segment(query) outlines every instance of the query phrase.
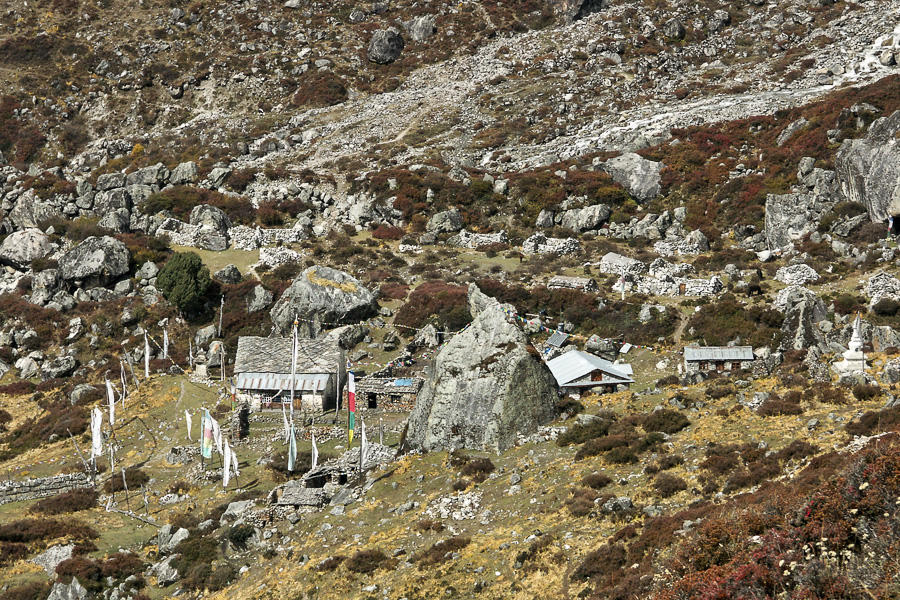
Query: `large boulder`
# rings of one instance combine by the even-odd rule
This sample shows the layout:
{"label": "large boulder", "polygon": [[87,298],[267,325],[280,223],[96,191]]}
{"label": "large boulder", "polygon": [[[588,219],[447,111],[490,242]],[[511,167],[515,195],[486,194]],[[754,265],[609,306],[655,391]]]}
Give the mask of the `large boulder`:
{"label": "large boulder", "polygon": [[429,451],[457,448],[488,450],[499,453],[515,445],[517,435],[534,433],[540,425],[548,422],[555,416],[555,403],[558,398],[555,381],[550,371],[529,346],[526,336],[516,325],[510,322],[501,305],[491,298],[492,302],[480,297],[473,303],[480,311],[470,327],[450,340],[437,355],[410,417],[407,441],[411,447]]}
{"label": "large boulder", "polygon": [[431,217],[427,223],[426,228],[427,232],[435,235],[443,233],[454,233],[463,229],[463,221],[461,213],[455,208],[449,210],[437,213]]}
{"label": "large boulder", "polygon": [[805,235],[816,231],[820,219],[833,204],[813,193],[806,194],[790,193],[779,195],[771,194],[767,196],[765,208],[765,231],[767,247],[772,251],[781,249],[800,239]]}
{"label": "large boulder", "polygon": [[15,225],[17,229],[22,229],[38,227],[41,223],[63,218],[62,212],[52,204],[37,197],[33,189],[31,189],[22,194],[18,199],[9,214],[10,221]]}
{"label": "large boulder", "polygon": [[89,596],[87,589],[81,585],[77,578],[73,577],[70,583],[66,584],[59,582],[55,583],[52,588],[47,600],[83,600]]}
{"label": "large boulder", "polygon": [[227,215],[219,208],[209,205],[198,205],[192,209],[190,217],[190,224],[199,227],[194,240],[196,246],[203,249],[214,251],[223,251],[227,249],[230,242],[230,231],[233,225]]}
{"label": "large boulder", "polygon": [[0,263],[7,264],[21,270],[27,269],[31,262],[44,257],[51,252],[51,248],[48,236],[35,227],[12,233],[4,239],[0,249]]}
{"label": "large boulder", "polygon": [[174,185],[194,183],[199,179],[199,169],[197,164],[191,160],[180,164],[171,171],[170,178],[170,182]]}
{"label": "large boulder", "polygon": [[835,160],[835,166],[840,185],[840,192],[845,199],[864,204],[872,221],[881,222],[892,216],[900,215],[900,148],[896,143],[896,135],[900,130],[900,110],[887,117],[878,119],[871,126],[868,133],[861,139],[843,141]]}
{"label": "large boulder", "polygon": [[422,16],[413,18],[403,23],[405,29],[411,39],[417,42],[423,41],[432,36],[435,30],[435,15],[424,15]]}
{"label": "large boulder", "polygon": [[324,324],[333,323],[352,324],[376,315],[379,309],[375,294],[348,273],[327,267],[313,266],[303,271],[285,291],[270,312],[276,331],[287,335],[296,316],[300,319],[300,331],[310,337],[316,337],[326,328]]}
{"label": "large boulder", "polygon": [[560,222],[561,226],[572,230],[578,232],[598,229],[603,224],[608,220],[611,214],[611,210],[609,206],[602,204],[598,204],[578,209],[570,209],[562,214]]}
{"label": "large boulder", "polygon": [[781,329],[783,335],[780,350],[798,350],[818,345],[824,343],[824,335],[817,323],[827,319],[827,311],[823,302],[811,291],[800,286],[792,286],[781,291],[776,301],[776,307],[786,314]]}
{"label": "large boulder", "polygon": [[396,60],[400,55],[405,46],[405,41],[399,32],[394,27],[389,29],[376,31],[371,40],[368,49],[367,55],[369,61],[379,64],[388,64]]}
{"label": "large boulder", "polygon": [[61,277],[68,281],[81,281],[88,285],[104,285],[128,273],[130,257],[130,253],[126,246],[120,241],[108,236],[99,237],[93,236],[87,238],[62,256],[59,260],[59,268]]}
{"label": "large boulder", "polygon": [[613,180],[623,186],[638,202],[648,202],[655,198],[661,191],[661,171],[664,166],[662,163],[645,159],[637,154],[629,152],[608,160],[599,164],[600,168],[612,176]]}
{"label": "large boulder", "polygon": [[591,14],[602,11],[610,5],[610,0],[550,0],[549,4],[565,24],[570,24]]}

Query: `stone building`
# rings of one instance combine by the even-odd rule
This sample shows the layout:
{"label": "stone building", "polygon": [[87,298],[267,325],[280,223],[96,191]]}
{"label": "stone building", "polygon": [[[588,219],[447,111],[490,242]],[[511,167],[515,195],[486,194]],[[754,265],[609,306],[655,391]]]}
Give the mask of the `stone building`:
{"label": "stone building", "polygon": [[380,410],[388,412],[408,412],[412,410],[418,393],[422,386],[424,380],[420,378],[391,378],[366,377],[356,380],[356,386],[357,410]]}
{"label": "stone building", "polygon": [[[291,391],[291,338],[246,336],[239,338],[234,370],[238,402],[247,402],[252,410],[271,409],[281,410],[283,404],[290,403]],[[294,378],[294,409],[304,411],[333,410],[346,382],[346,362],[337,341],[326,338],[298,339],[296,374]]]}
{"label": "stone building", "polygon": [[582,392],[598,390],[604,392],[616,392],[620,387],[629,388],[634,381],[632,377],[633,371],[631,365],[614,363],[586,352],[572,350],[546,362],[562,391]]}
{"label": "stone building", "polygon": [[591,278],[586,278],[566,276],[558,276],[551,277],[547,285],[547,289],[573,289],[585,292],[598,292],[599,288],[596,281]]}
{"label": "stone building", "polygon": [[684,348],[684,367],[687,372],[712,371],[721,372],[749,368],[755,359],[752,346],[718,347],[703,347],[689,346]]}

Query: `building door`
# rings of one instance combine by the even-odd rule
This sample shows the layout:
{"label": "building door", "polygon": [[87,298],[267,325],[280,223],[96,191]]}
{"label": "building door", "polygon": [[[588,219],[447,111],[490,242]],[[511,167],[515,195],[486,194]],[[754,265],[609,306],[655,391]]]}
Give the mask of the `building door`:
{"label": "building door", "polygon": [[681,283],[680,285],[679,283],[679,295],[684,296],[686,292],[686,285],[685,283]]}
{"label": "building door", "polygon": [[367,395],[367,409],[378,409],[377,400],[377,394],[372,392],[368,392]]}

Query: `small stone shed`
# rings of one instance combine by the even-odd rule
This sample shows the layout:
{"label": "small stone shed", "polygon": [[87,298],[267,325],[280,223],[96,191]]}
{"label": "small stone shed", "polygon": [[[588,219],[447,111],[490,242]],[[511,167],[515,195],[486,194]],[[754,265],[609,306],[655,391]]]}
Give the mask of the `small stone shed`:
{"label": "small stone shed", "polygon": [[357,410],[381,410],[387,412],[408,412],[412,410],[417,396],[425,380],[416,377],[402,378],[390,378],[366,377],[356,380]]}
{"label": "small stone shed", "polygon": [[561,389],[566,392],[570,391],[581,392],[597,390],[607,392],[616,392],[620,385],[628,389],[634,381],[632,377],[633,371],[630,365],[613,363],[597,356],[582,351],[572,350],[546,362]]}
{"label": "small stone shed", "polygon": [[[238,402],[248,402],[251,410],[281,409],[283,404],[290,404],[291,388],[291,338],[246,336],[239,337],[234,370]],[[324,338],[298,340],[296,373],[294,379],[294,410],[313,411],[333,410],[346,382],[346,364],[343,353],[336,340]]]}
{"label": "small stone shed", "polygon": [[755,359],[752,347],[748,346],[720,347],[699,347],[689,346],[684,348],[684,364],[686,372],[712,371],[723,372],[749,367]]}

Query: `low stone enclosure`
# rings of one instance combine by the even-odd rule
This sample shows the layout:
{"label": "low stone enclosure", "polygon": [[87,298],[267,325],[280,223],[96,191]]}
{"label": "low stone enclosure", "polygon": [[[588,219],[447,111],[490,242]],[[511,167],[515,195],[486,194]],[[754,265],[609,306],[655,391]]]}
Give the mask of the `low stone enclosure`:
{"label": "low stone enclosure", "polygon": [[22,481],[11,481],[0,483],[0,505],[8,503],[44,498],[76,490],[93,488],[94,486],[89,477],[83,473],[57,475],[44,478],[34,478]]}

